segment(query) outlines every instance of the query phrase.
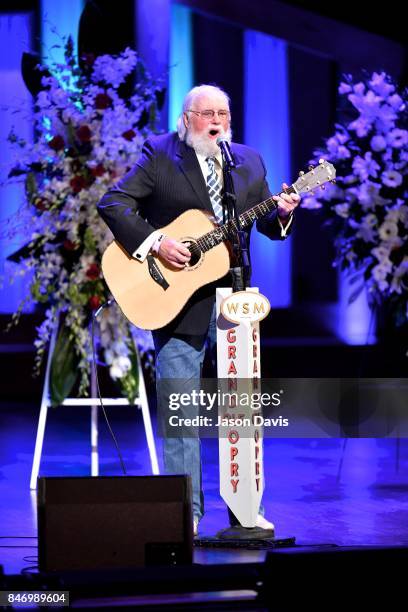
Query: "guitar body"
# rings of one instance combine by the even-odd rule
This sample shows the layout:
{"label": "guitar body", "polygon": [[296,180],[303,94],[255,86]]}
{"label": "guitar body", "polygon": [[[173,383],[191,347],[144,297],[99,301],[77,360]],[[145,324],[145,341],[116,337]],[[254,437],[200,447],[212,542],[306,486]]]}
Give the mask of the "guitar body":
{"label": "guitar body", "polygon": [[[115,240],[107,248],[102,258],[102,269],[104,277],[111,292],[125,316],[135,325],[143,329],[152,330],[164,327],[176,317],[191,296],[201,287],[222,277],[228,272],[230,265],[229,251],[224,241],[196,257],[192,256],[190,265],[183,269],[177,269],[155,256],[140,262],[129,255]],[[211,231],[216,227],[211,220],[211,215],[201,210],[195,209],[185,212],[162,230],[165,235],[181,242],[190,243]],[[156,273],[149,272],[149,259],[156,269]],[[159,282],[153,278],[159,270]]]}

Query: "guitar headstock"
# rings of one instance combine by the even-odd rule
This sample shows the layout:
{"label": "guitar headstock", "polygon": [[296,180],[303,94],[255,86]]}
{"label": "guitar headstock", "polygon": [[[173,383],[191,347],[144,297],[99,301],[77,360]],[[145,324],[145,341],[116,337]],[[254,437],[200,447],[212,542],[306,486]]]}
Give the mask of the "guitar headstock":
{"label": "guitar headstock", "polygon": [[293,186],[299,194],[304,193],[311,193],[313,196],[313,189],[320,188],[324,189],[325,183],[330,182],[335,183],[336,171],[334,165],[323,159],[319,159],[319,165],[315,167],[311,166],[309,168],[309,172],[306,173],[302,172],[299,173],[299,177]]}

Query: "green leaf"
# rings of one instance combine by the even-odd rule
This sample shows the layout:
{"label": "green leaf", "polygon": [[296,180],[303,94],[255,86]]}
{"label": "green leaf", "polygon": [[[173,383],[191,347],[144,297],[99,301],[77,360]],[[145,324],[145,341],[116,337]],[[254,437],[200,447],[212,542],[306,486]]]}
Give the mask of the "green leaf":
{"label": "green leaf", "polygon": [[146,109],[143,109],[143,110],[140,116],[139,120],[137,124],[137,128],[140,130],[141,130],[148,124],[149,120],[149,115]]}
{"label": "green leaf", "polygon": [[92,229],[89,227],[87,227],[84,234],[84,243],[85,249],[91,253],[95,253],[96,251],[96,244]]}
{"label": "green leaf", "polygon": [[34,300],[39,303],[46,303],[49,299],[49,295],[46,293],[42,293],[41,290],[41,282],[38,280],[31,284],[30,290]]}
{"label": "green leaf", "polygon": [[7,261],[15,262],[16,263],[20,263],[29,257],[34,253],[37,257],[41,255],[43,251],[43,248],[41,242],[41,238],[37,238],[31,242],[18,249],[18,250],[7,256]]}
{"label": "green leaf", "polygon": [[70,330],[63,325],[60,329],[52,358],[50,380],[50,394],[52,406],[57,406],[61,404],[71,391],[77,379],[78,373],[79,358],[75,350],[74,340],[70,335]]}
{"label": "green leaf", "polygon": [[31,203],[33,199],[38,190],[38,187],[37,182],[35,176],[33,172],[29,172],[27,175],[25,182],[25,187],[27,198],[28,198]]}
{"label": "green leaf", "polygon": [[67,126],[68,137],[68,141],[75,152],[76,153],[78,152],[76,147],[74,143],[75,143],[75,129],[72,123],[70,121]]}
{"label": "green leaf", "polygon": [[161,88],[163,89],[156,89],[155,94],[158,110],[162,110],[165,101],[166,95],[166,88]]}
{"label": "green leaf", "polygon": [[7,178],[12,178],[16,176],[20,176],[24,174],[27,174],[27,169],[23,167],[19,166],[15,166],[15,167],[11,169],[9,173]]}
{"label": "green leaf", "polygon": [[84,306],[88,301],[89,296],[84,292],[82,287],[74,284],[70,284],[68,290],[68,294],[69,298],[73,305],[80,305]]}

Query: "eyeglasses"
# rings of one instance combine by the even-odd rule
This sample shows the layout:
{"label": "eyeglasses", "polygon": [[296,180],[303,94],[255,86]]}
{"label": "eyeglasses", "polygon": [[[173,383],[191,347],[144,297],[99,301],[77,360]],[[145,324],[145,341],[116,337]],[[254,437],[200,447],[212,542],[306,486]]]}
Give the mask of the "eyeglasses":
{"label": "eyeglasses", "polygon": [[192,112],[206,120],[210,120],[214,118],[215,114],[217,114],[220,119],[228,119],[230,116],[230,112],[226,110],[218,110],[220,111],[208,110],[198,111],[191,109],[189,109],[185,112]]}

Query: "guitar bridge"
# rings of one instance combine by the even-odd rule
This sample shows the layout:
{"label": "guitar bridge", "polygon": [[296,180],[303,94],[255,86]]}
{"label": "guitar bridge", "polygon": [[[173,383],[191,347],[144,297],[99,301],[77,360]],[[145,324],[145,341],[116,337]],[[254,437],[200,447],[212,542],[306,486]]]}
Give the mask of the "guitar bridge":
{"label": "guitar bridge", "polygon": [[154,258],[151,254],[147,255],[147,260],[149,273],[153,280],[165,290],[169,289],[169,284],[164,277],[156,263]]}

